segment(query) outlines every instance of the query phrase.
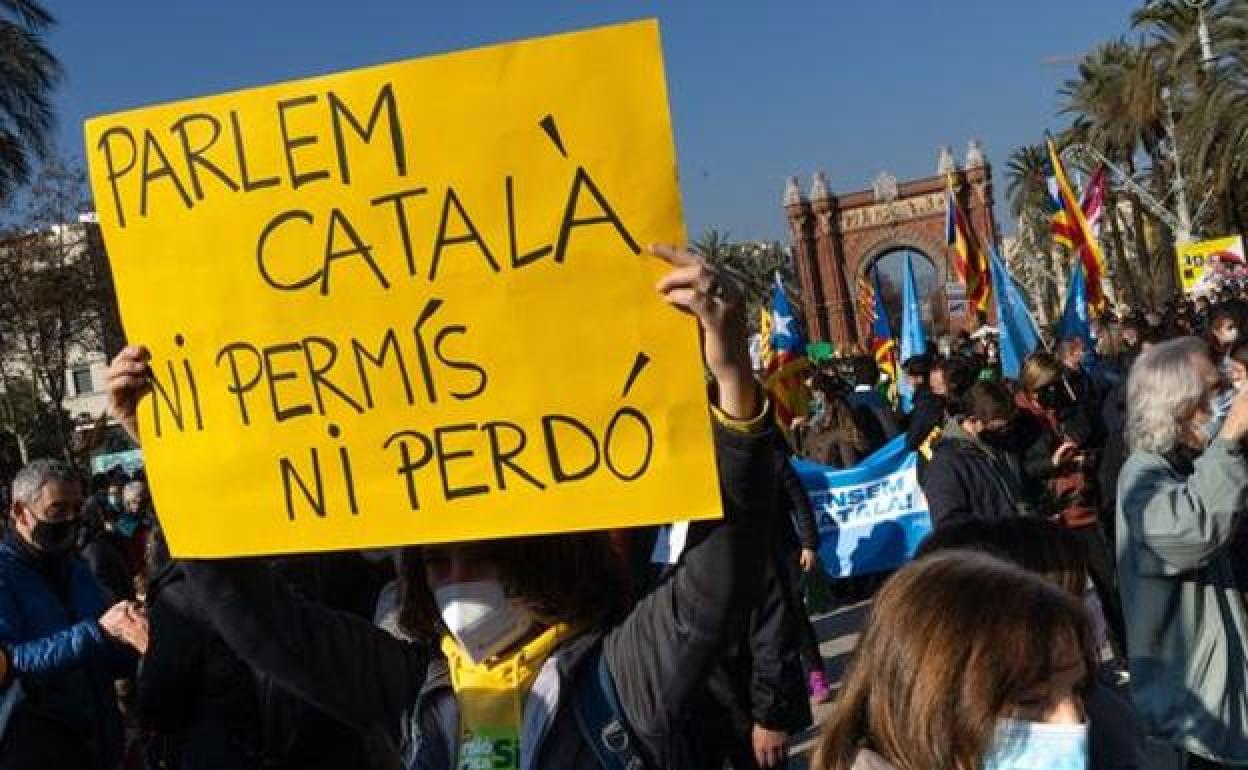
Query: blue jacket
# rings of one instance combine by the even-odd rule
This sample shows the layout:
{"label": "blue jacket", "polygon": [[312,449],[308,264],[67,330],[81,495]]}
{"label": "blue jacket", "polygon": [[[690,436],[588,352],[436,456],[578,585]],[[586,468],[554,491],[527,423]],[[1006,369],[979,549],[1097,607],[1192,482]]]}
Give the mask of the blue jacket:
{"label": "blue jacket", "polygon": [[[27,697],[12,717],[9,731],[34,731],[53,739],[81,742],[102,766],[119,759],[122,751],[122,728],[112,680],[132,675],[136,658],[122,645],[107,638],[96,619],[107,609],[103,590],[80,558],[68,557],[54,567],[42,566],[37,558],[14,541],[12,533],[0,545],[0,642],[9,652],[15,672],[21,679]],[[47,569],[61,569],[67,591],[64,601],[58,596],[46,573]]]}

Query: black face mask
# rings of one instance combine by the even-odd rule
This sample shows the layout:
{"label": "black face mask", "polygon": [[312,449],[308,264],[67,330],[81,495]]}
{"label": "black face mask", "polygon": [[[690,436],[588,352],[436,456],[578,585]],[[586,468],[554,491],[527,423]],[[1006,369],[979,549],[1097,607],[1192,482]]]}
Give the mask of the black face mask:
{"label": "black face mask", "polygon": [[1008,429],[984,429],[978,435],[978,439],[983,443],[988,446],[999,449],[1009,448],[1009,433]]}
{"label": "black face mask", "polygon": [[1061,379],[1043,387],[1036,393],[1036,402],[1045,409],[1061,413],[1067,410],[1072,404],[1069,391],[1066,385]]}
{"label": "black face mask", "polygon": [[34,545],[41,551],[50,555],[59,555],[69,552],[75,545],[80,523],[75,519],[55,522],[37,521],[34,526],[31,533],[31,539]]}

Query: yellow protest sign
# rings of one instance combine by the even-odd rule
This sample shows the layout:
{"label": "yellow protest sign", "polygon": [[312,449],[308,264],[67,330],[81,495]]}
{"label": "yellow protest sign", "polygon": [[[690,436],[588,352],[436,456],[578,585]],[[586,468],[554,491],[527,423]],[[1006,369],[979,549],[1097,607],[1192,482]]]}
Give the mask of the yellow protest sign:
{"label": "yellow protest sign", "polygon": [[720,508],[695,323],[664,305],[653,288],[667,266],[641,250],[650,242],[683,242],[684,235],[657,22],[647,21],[425,58],[103,116],[87,121],[86,140],[92,184],[129,339],[152,349],[156,388],[140,407],[140,428],[155,502],[175,555],[197,557],[311,551],[597,529],[719,516]]}
{"label": "yellow protest sign", "polygon": [[1197,292],[1210,283],[1221,269],[1239,267],[1245,265],[1245,256],[1242,236],[1230,236],[1196,242],[1188,242],[1179,244],[1176,250],[1177,270],[1185,293]]}

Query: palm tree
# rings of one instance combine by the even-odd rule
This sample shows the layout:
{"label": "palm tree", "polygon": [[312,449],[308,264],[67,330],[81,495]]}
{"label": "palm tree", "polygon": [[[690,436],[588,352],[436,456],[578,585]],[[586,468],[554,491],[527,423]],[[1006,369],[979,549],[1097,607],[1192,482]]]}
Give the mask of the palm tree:
{"label": "palm tree", "polygon": [[1061,280],[1060,266],[1055,254],[1049,223],[1051,215],[1047,185],[1048,162],[1046,149],[1041,145],[1028,145],[1015,149],[1008,159],[1006,168],[1007,192],[1012,218],[1018,223],[1019,257],[1011,266],[1011,271],[1023,282],[1039,305],[1038,309],[1043,317],[1048,317],[1058,301]]}
{"label": "palm tree", "polygon": [[[1151,183],[1157,197],[1164,198],[1166,170],[1162,165],[1161,141],[1164,134],[1164,110],[1157,61],[1148,50],[1120,38],[1100,45],[1080,62],[1077,77],[1067,81],[1059,92],[1063,100],[1061,112],[1074,116],[1075,122],[1068,134],[1070,138],[1093,146],[1135,178],[1137,152],[1142,151],[1152,159],[1152,175],[1145,183]],[[1114,250],[1114,268],[1127,295],[1124,299],[1131,303],[1138,299],[1137,286],[1149,286],[1153,305],[1169,297],[1177,287],[1163,277],[1172,274],[1172,255],[1149,247],[1145,211],[1138,199],[1128,193],[1131,204],[1136,254],[1141,270],[1148,275],[1163,276],[1161,284],[1156,281],[1136,281],[1127,258],[1115,198],[1107,201]]]}
{"label": "palm tree", "polygon": [[752,325],[757,321],[759,309],[768,304],[775,277],[778,273],[791,299],[797,296],[791,259],[787,250],[777,242],[733,242],[726,232],[711,228],[692,244],[692,250],[706,258],[709,262],[728,271],[739,280],[745,291],[748,317]]}
{"label": "palm tree", "polygon": [[47,156],[55,121],[50,95],[63,76],[60,64],[44,43],[42,35],[55,24],[55,18],[36,0],[0,0],[0,85],[0,163],[0,200],[6,199],[15,189],[29,180],[34,158]]}

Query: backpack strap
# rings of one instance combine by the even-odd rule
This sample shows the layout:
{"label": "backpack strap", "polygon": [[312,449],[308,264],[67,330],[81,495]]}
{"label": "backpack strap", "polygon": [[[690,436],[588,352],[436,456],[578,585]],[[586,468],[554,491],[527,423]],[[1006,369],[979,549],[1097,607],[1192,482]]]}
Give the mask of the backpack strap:
{"label": "backpack strap", "polygon": [[578,726],[582,736],[593,752],[602,770],[646,770],[647,766],[628,730],[603,650],[600,645],[594,655],[598,660],[585,662],[575,677],[572,703]]}

